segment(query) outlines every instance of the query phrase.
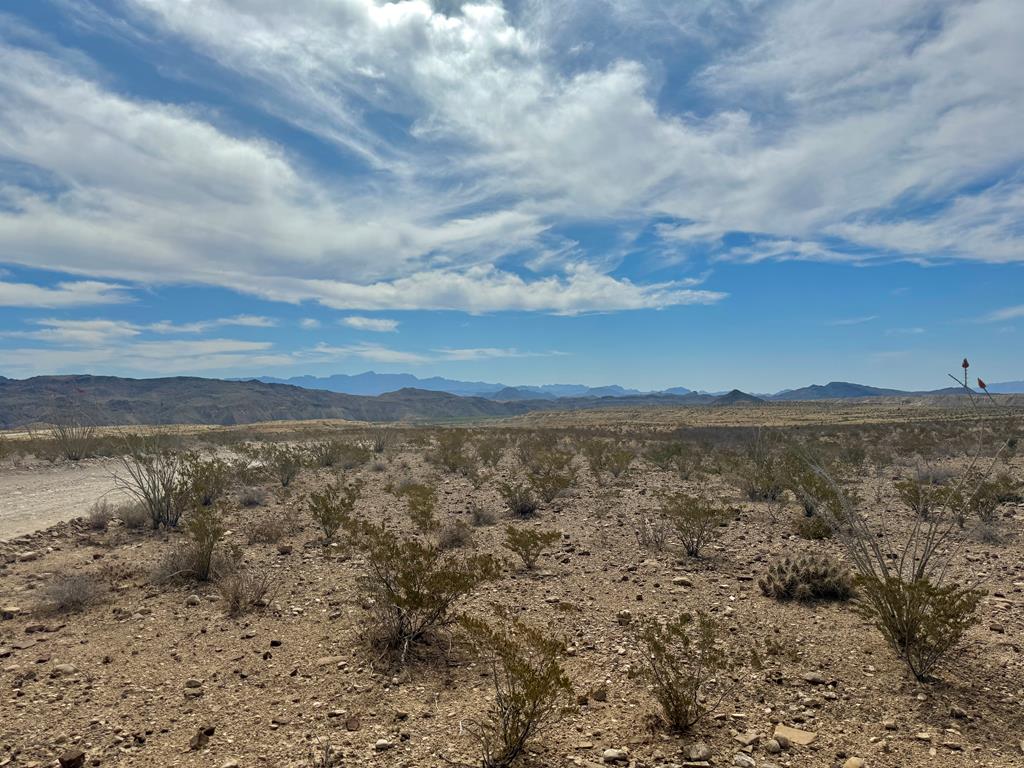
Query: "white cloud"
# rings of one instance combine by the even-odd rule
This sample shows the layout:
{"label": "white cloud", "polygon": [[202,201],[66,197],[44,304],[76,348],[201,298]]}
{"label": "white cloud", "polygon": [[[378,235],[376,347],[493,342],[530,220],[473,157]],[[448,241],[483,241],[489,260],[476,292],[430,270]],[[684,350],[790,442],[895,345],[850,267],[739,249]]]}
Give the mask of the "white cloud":
{"label": "white cloud", "polygon": [[128,302],[132,300],[124,286],[91,280],[72,282],[62,282],[51,288],[31,284],[0,281],[0,306],[52,309],[104,305]]}
{"label": "white cloud", "polygon": [[1024,304],[1007,307],[992,311],[983,318],[983,322],[1003,322],[1017,319],[1024,318]]}
{"label": "white cloud", "polygon": [[375,332],[396,332],[399,324],[397,320],[381,318],[373,318],[357,316],[350,316],[341,319],[339,322],[354,329]]}
{"label": "white cloud", "polygon": [[879,317],[876,315],[871,315],[869,316],[865,316],[839,319],[831,321],[827,324],[833,326],[850,326],[864,324],[875,320]]}
{"label": "white cloud", "polygon": [[315,329],[319,328],[321,324],[319,320],[312,318],[303,318],[300,322],[300,327],[308,330]]}

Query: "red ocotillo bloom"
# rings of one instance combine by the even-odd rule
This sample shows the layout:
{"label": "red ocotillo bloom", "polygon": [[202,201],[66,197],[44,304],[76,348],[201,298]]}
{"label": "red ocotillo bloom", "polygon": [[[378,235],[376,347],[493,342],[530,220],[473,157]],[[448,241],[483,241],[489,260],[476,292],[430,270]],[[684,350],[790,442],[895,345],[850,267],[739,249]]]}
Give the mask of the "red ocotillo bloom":
{"label": "red ocotillo bloom", "polygon": [[978,387],[983,390],[987,390],[987,386],[983,379],[979,378],[977,380]]}

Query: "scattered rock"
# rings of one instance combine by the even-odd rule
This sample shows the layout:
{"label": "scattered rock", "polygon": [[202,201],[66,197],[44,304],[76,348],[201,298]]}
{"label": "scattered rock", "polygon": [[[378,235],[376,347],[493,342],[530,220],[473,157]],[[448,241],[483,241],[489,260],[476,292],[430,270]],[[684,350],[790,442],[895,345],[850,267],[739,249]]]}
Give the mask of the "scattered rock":
{"label": "scattered rock", "polygon": [[756,762],[753,757],[744,753],[737,753],[733,758],[732,764],[741,768],[756,768]]}
{"label": "scattered rock", "polygon": [[771,738],[766,741],[765,746],[765,751],[770,754],[778,754],[782,749],[780,744],[775,738]]}
{"label": "scattered rock", "polygon": [[603,751],[602,756],[603,763],[608,764],[625,764],[629,762],[629,753],[628,749],[620,748],[608,748]]}
{"label": "scattered rock", "polygon": [[210,738],[215,734],[215,726],[206,726],[199,729],[194,736],[190,739],[189,746],[191,750],[195,751],[203,748],[207,746]]}
{"label": "scattered rock", "polygon": [[58,761],[61,768],[83,768],[86,761],[86,754],[81,748],[73,748],[66,751],[58,757]]}
{"label": "scattered rock", "polygon": [[712,757],[712,751],[706,743],[702,742],[697,742],[686,747],[683,752],[685,758],[689,761],[710,761]]}
{"label": "scattered rock", "polygon": [[862,758],[858,757],[850,757],[843,763],[843,768],[864,768],[865,762]]}
{"label": "scattered rock", "polygon": [[393,748],[393,743],[384,738],[376,740],[374,747],[375,751],[380,752],[389,750]]}
{"label": "scattered rock", "polygon": [[760,739],[760,735],[753,732],[748,732],[746,733],[742,733],[735,736],[735,740],[745,747],[756,744]]}
{"label": "scattered rock", "polygon": [[794,744],[800,746],[805,746],[811,744],[817,737],[817,733],[803,730],[780,724],[776,726],[773,736],[782,748],[786,748],[789,744]]}

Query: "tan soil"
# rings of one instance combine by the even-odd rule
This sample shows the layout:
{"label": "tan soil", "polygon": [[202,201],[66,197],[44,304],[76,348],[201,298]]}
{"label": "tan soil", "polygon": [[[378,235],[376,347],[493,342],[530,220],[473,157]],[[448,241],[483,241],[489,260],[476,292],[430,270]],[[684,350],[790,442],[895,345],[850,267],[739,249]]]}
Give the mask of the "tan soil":
{"label": "tan soil", "polygon": [[114,488],[113,473],[116,468],[116,460],[84,460],[80,462],[68,462],[17,467],[9,463],[0,465],[0,541],[47,528],[57,523],[84,516],[97,500],[105,497],[115,502],[124,498],[124,494]]}
{"label": "tan soil", "polygon": [[[764,505],[746,502],[719,477],[712,481],[715,495],[736,511],[721,539],[702,560],[638,549],[632,529],[639,516],[656,508],[656,491],[681,486],[676,476],[639,461],[620,481],[599,487],[582,468],[575,490],[521,525],[563,531],[563,544],[530,575],[511,563],[500,581],[486,586],[463,607],[483,614],[492,600],[510,607],[529,623],[552,627],[577,650],[565,663],[577,693],[590,695],[586,704],[538,739],[524,767],[599,766],[604,748],[628,748],[634,767],[682,765],[681,748],[700,739],[712,746],[714,767],[730,766],[741,747],[733,734],[753,731],[762,737],[752,751],[758,767],[827,768],[858,755],[869,768],[939,768],[1024,765],[1024,647],[1024,552],[1020,537],[1024,505],[1006,505],[1005,527],[1014,536],[1005,544],[968,543],[962,571],[985,578],[988,593],[961,656],[932,684],[915,683],[878,634],[845,604],[787,605],[762,597],[755,580],[772,557],[817,548],[841,555],[836,542],[811,543],[792,537],[789,525],[795,506],[774,522]],[[267,482],[268,505],[251,510],[232,505],[227,541],[244,547],[246,564],[273,569],[278,587],[271,609],[238,619],[227,618],[214,586],[155,587],[146,577],[155,562],[183,536],[122,530],[90,531],[80,523],[63,524],[0,548],[0,604],[22,610],[0,624],[0,767],[51,766],[71,744],[83,748],[93,766],[138,766],[304,766],[315,739],[328,740],[344,753],[344,766],[427,767],[447,765],[440,756],[473,764],[474,748],[463,727],[486,710],[491,687],[485,671],[458,635],[442,637],[401,673],[386,669],[360,639],[360,622],[367,616],[355,586],[363,561],[320,543],[299,497],[332,477],[330,472],[304,471],[288,499]],[[783,652],[768,656],[764,670],[746,672],[713,717],[682,738],[648,730],[652,697],[629,673],[643,661],[631,629],[616,620],[624,608],[636,617],[667,616],[699,607],[721,620],[730,645],[749,648],[770,638]],[[359,470],[367,485],[357,511],[371,519],[405,524],[404,506],[382,489],[388,477],[437,475],[422,461],[423,450],[405,446],[387,456],[387,471]],[[44,586],[54,573],[106,574],[115,585],[108,601],[79,615],[54,616],[38,610]],[[508,452],[497,475],[476,491],[464,478],[438,474],[441,518],[468,520],[472,502],[498,511],[497,480],[516,471]],[[273,544],[249,544],[243,531],[252,521],[292,515],[299,521],[284,555]],[[55,499],[61,487],[84,502],[88,494],[75,479],[89,476],[101,495],[100,469],[44,467],[37,470]],[[776,721],[818,733],[815,743],[769,756],[763,746]],[[475,529],[475,544],[500,555],[504,518],[497,526]],[[207,724],[216,728],[206,747],[190,751],[189,739]],[[895,509],[890,474],[873,510]],[[871,480],[860,489],[867,500],[875,498]],[[374,750],[379,738],[394,744],[387,752]],[[16,561],[26,550],[40,554],[36,560]],[[607,701],[596,701],[592,692],[607,687]],[[184,687],[190,677],[202,681],[198,690]],[[808,673],[820,675],[825,684],[807,683]],[[682,575],[691,586],[673,584]]]}

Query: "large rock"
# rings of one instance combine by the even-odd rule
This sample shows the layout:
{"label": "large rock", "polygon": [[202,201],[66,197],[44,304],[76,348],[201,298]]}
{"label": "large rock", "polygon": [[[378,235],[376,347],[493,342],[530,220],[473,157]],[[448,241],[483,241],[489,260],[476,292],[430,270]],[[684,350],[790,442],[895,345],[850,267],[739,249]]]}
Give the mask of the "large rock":
{"label": "large rock", "polygon": [[73,748],[66,751],[58,757],[58,761],[61,768],[83,768],[86,761],[86,753],[81,749],[77,748]]}
{"label": "large rock", "polygon": [[780,724],[776,726],[773,737],[780,745],[784,747],[791,743],[802,747],[810,744],[818,737],[816,732],[805,731]]}

